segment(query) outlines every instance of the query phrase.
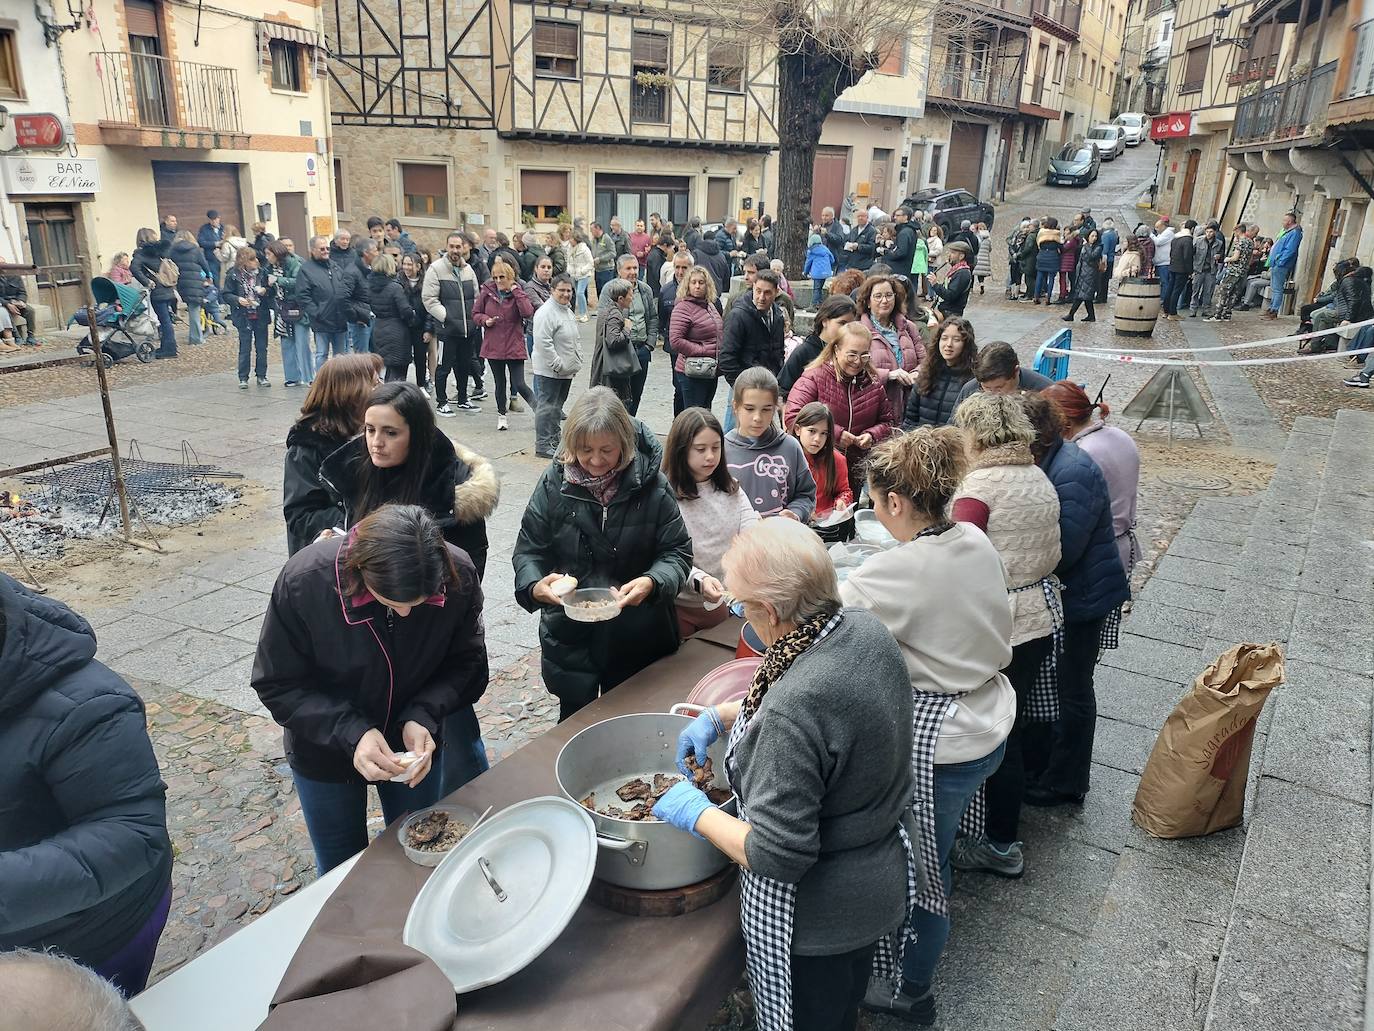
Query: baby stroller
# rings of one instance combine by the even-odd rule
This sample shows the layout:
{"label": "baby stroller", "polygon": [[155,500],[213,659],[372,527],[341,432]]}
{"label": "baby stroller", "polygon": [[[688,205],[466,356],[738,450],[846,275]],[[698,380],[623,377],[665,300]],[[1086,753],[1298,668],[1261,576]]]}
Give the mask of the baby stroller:
{"label": "baby stroller", "polygon": [[[148,290],[139,284],[123,285],[102,276],[92,278],[92,292],[97,302],[95,324],[101,344],[102,359],[107,367],[132,356],[142,363],[152,362],[154,351],[160,342],[160,329],[150,310]],[[68,323],[89,326],[90,315],[85,307],[76,312]],[[84,337],[76,347],[77,354],[89,354],[93,351],[88,337]]]}

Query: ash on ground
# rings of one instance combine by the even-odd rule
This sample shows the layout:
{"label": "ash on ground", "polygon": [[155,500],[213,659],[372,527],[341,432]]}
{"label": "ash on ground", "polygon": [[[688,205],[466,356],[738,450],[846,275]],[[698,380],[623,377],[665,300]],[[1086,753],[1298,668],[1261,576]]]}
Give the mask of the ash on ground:
{"label": "ash on ground", "polygon": [[[118,536],[122,531],[117,499],[112,498],[102,520],[101,515],[106,499],[80,496],[57,499],[52,488],[35,487],[33,493],[17,497],[0,495],[0,502],[7,500],[12,504],[0,504],[0,527],[26,559],[44,562],[62,559],[73,542],[96,541]],[[135,535],[141,533],[140,518],[154,528],[175,527],[198,523],[239,503],[242,490],[219,483],[203,482],[191,489],[172,492],[150,492],[130,497],[130,512]],[[9,549],[0,546],[0,557]]]}

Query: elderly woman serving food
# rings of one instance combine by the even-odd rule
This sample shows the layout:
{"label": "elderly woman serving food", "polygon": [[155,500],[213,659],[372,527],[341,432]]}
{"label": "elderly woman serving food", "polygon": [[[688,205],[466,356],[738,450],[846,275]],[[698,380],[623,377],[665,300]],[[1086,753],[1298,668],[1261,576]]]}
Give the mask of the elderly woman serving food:
{"label": "elderly woman serving food", "polygon": [[[654,816],[712,842],[743,869],[741,912],[750,977],[761,1030],[840,1031],[853,1028],[878,953],[884,971],[894,962],[915,889],[915,853],[903,822],[911,808],[912,693],[898,645],[876,617],[862,610],[842,608],[833,565],[816,534],[798,522],[766,519],[740,535],[723,559],[726,585],[768,648],[744,700],[707,709],[685,729],[678,743],[678,763],[683,772],[722,735],[728,735],[726,774],[739,802],[740,818],[729,816],[689,783],[676,784],[654,807]],[[857,683],[851,673],[861,662],[867,675]]]}

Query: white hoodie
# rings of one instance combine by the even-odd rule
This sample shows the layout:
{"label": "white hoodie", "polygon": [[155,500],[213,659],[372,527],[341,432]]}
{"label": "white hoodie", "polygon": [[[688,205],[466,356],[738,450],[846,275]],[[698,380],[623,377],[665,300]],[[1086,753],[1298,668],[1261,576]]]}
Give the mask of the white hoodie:
{"label": "white hoodie", "polygon": [[843,604],[868,609],[886,625],[900,647],[914,691],[954,695],[936,745],[935,762],[942,765],[972,761],[991,753],[1010,733],[1016,714],[1016,698],[1009,680],[999,671],[1011,662],[1012,615],[1002,561],[994,545],[979,529],[967,523],[955,523],[952,529],[873,555],[839,587]]}

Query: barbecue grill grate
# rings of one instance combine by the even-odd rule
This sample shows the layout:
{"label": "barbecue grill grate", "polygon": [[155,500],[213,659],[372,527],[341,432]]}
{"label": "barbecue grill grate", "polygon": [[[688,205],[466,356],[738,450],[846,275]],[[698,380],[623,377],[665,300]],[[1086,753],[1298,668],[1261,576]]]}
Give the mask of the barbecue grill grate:
{"label": "barbecue grill grate", "polygon": [[[160,494],[191,494],[204,490],[211,479],[239,478],[240,474],[226,472],[213,465],[201,463],[193,448],[184,440],[181,446],[182,458],[181,462],[160,462],[143,459],[138,441],[131,439],[128,454],[122,461],[123,477],[132,503],[141,495]],[[97,460],[50,468],[41,473],[24,477],[24,482],[46,486],[53,501],[102,501],[114,494],[113,463],[108,459]]]}

